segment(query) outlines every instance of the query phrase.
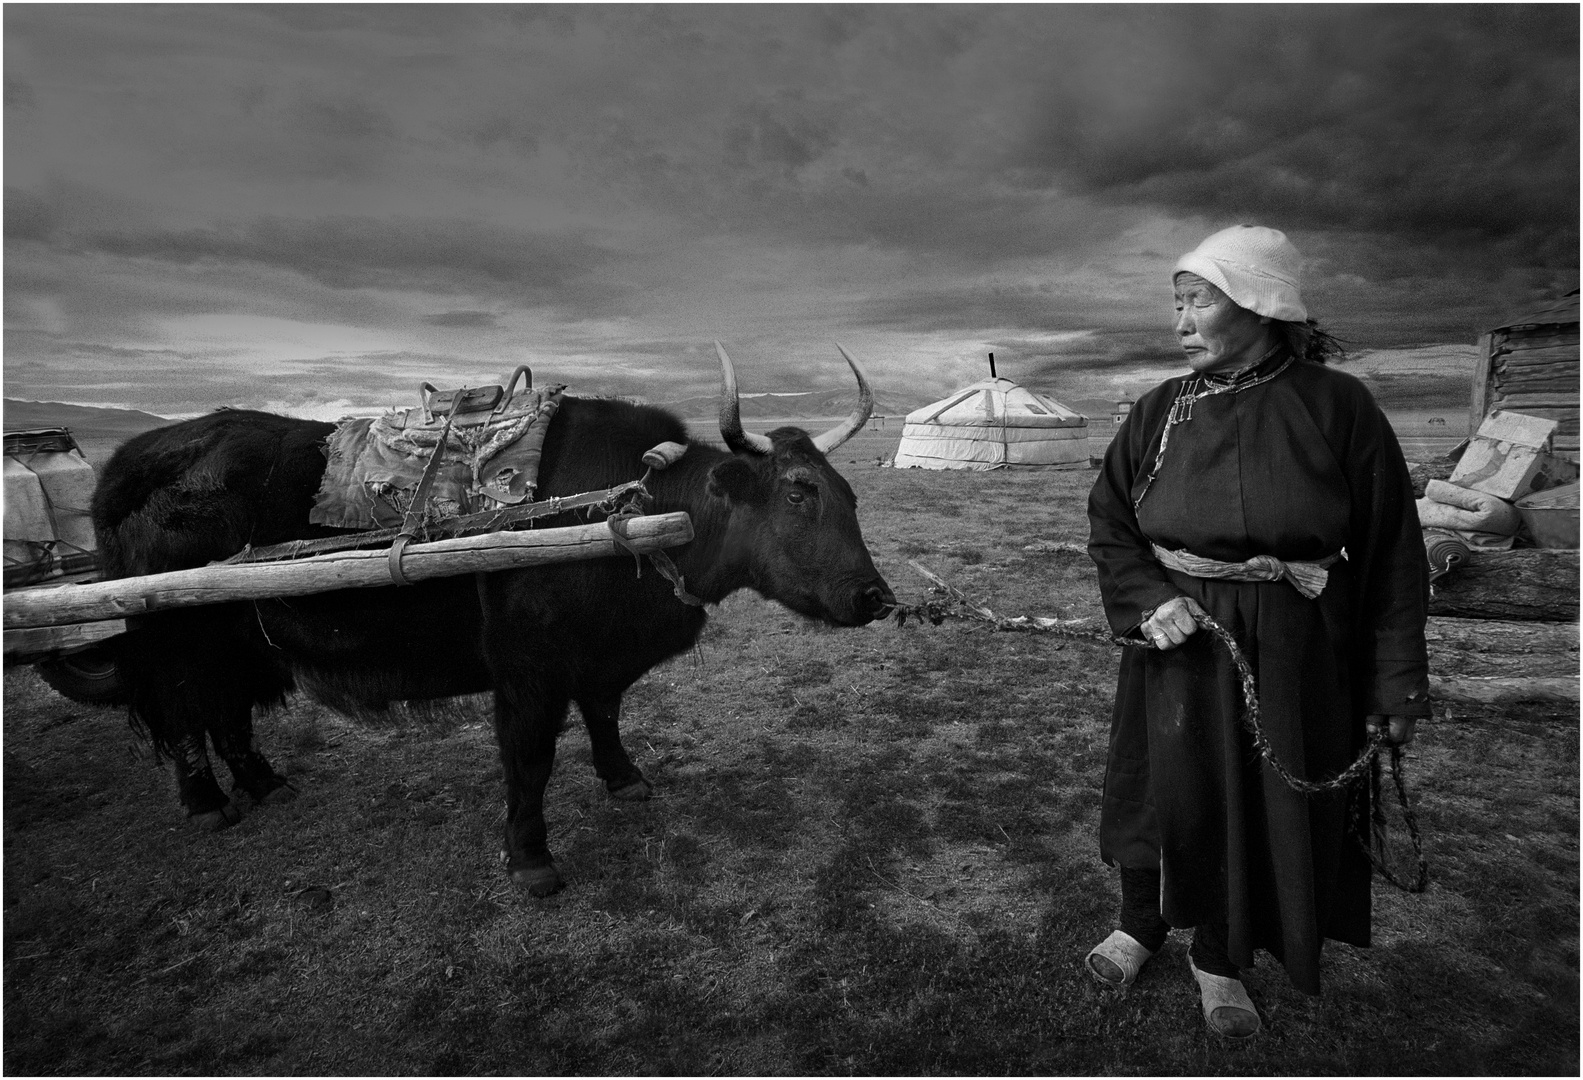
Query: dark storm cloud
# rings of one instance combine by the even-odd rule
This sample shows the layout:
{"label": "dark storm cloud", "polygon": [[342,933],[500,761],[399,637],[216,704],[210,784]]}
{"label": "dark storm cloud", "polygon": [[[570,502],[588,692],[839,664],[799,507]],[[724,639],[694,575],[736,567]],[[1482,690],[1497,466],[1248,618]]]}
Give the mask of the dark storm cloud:
{"label": "dark storm cloud", "polygon": [[[1304,297],[1332,330],[1371,345],[1466,341],[1531,300],[1577,284],[1578,9],[1571,7],[1148,5],[12,5],[6,7],[6,341],[113,378],[94,343],[209,356],[193,365],[275,392],[272,374],[322,362],[326,408],[427,367],[464,380],[519,355],[595,385],[640,389],[645,378],[704,388],[714,377],[711,338],[722,337],[761,389],[799,389],[848,377],[827,342],[837,336],[872,360],[878,382],[944,392],[990,347],[1043,370],[1118,377],[1176,359],[1170,337],[1168,269],[1180,253],[1220,226],[1247,219],[1288,230],[1306,258]],[[164,392],[188,395],[199,381],[170,378]]]}
{"label": "dark storm cloud", "polygon": [[395,135],[396,127],[386,113],[365,102],[354,100],[342,101],[308,100],[296,103],[292,109],[292,118],[304,132],[314,136],[338,140],[388,138]]}
{"label": "dark storm cloud", "polygon": [[1073,373],[1100,374],[1152,365],[1158,366],[1164,375],[1179,370],[1182,365],[1182,353],[1168,334],[1148,331],[1123,331],[1097,333],[1052,345],[1021,339],[1008,339],[1002,343],[1004,351],[1024,358],[1031,377],[1039,377],[1057,383],[1064,377]]}
{"label": "dark storm cloud", "polygon": [[314,220],[263,219],[241,227],[94,234],[85,241],[92,249],[122,258],[152,260],[185,265],[208,262],[222,265],[244,263],[291,271],[336,289],[420,289],[437,293],[483,293],[508,296],[525,303],[563,303],[588,313],[616,306],[622,293],[618,286],[598,284],[599,269],[610,261],[610,252],[577,235],[540,236],[508,233],[473,222],[430,218],[417,220],[334,217]]}
{"label": "dark storm cloud", "polygon": [[57,362],[60,356],[70,356],[77,360],[99,365],[106,371],[134,372],[141,375],[151,372],[178,372],[191,371],[193,363],[203,360],[202,354],[191,351],[166,348],[145,348],[110,346],[95,342],[79,341],[54,341],[23,333],[7,335],[21,356],[8,357],[6,364],[8,370],[27,366],[48,367]]}
{"label": "dark storm cloud", "polygon": [[1278,219],[1291,227],[1364,229],[1406,235],[1474,234],[1528,244],[1540,260],[1575,264],[1578,214],[1578,8],[1571,6],[1264,7],[1186,6],[1130,9],[1102,32],[1052,39],[1054,53],[1029,141],[1011,155],[1011,163],[1116,202],[1141,202],[1218,217],[1236,215]]}
{"label": "dark storm cloud", "polygon": [[4,235],[7,240],[45,241],[56,231],[60,221],[60,215],[55,204],[30,192],[8,186],[4,189]]}
{"label": "dark storm cloud", "polygon": [[34,91],[28,83],[14,79],[8,75],[3,78],[3,100],[6,107],[24,108],[32,105],[35,101]]}
{"label": "dark storm cloud", "polygon": [[430,325],[447,328],[493,328],[499,323],[499,315],[485,311],[449,311],[423,317],[422,321]]}
{"label": "dark storm cloud", "polygon": [[778,190],[773,198],[741,202],[731,220],[735,228],[763,230],[824,247],[866,243],[876,248],[971,266],[984,266],[1024,257],[1042,257],[1112,236],[1122,215],[1111,209],[1057,204],[1035,191],[996,191],[992,198],[977,186],[898,184],[876,169],[874,179],[860,169],[835,176],[821,185]]}
{"label": "dark storm cloud", "polygon": [[499,146],[504,146],[524,155],[531,155],[539,149],[540,143],[538,135],[519,117],[504,115],[497,115],[467,122],[458,129],[458,136],[479,149],[487,151]]}
{"label": "dark storm cloud", "polygon": [[377,400],[396,402],[416,401],[418,384],[433,377],[440,365],[453,358],[441,358],[432,353],[419,353],[399,350],[355,353],[331,360],[302,362],[293,366],[300,387],[294,387],[305,401],[324,401],[347,400],[373,389]]}
{"label": "dark storm cloud", "polygon": [[724,132],[725,162],[733,167],[752,170],[766,167],[791,174],[814,161],[835,144],[836,136],[832,126],[802,117],[783,119],[761,109],[745,120],[733,123]]}
{"label": "dark storm cloud", "polygon": [[1085,328],[1093,324],[1093,311],[1064,310],[1063,297],[1047,284],[1029,284],[1025,282],[998,282],[991,280],[969,284],[943,284],[931,289],[910,290],[903,294],[876,299],[864,307],[868,326],[879,328],[909,328],[923,332],[948,332],[988,326],[1030,330],[1059,331]]}

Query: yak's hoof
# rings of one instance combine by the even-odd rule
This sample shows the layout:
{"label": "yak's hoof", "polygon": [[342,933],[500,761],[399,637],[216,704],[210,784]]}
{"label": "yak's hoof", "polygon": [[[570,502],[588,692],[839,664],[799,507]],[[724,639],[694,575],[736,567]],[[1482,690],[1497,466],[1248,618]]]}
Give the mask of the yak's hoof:
{"label": "yak's hoof", "polygon": [[613,785],[607,784],[607,791],[612,798],[624,801],[644,801],[651,797],[653,789],[649,783],[640,773],[635,780],[620,781]]}
{"label": "yak's hoof", "polygon": [[190,814],[188,818],[201,828],[213,832],[218,832],[235,825],[241,821],[241,814],[234,804],[228,803],[218,809],[201,813]]}
{"label": "yak's hoof", "polygon": [[556,868],[552,865],[520,868],[510,871],[511,882],[517,887],[538,898],[548,897],[562,888],[564,883]]}

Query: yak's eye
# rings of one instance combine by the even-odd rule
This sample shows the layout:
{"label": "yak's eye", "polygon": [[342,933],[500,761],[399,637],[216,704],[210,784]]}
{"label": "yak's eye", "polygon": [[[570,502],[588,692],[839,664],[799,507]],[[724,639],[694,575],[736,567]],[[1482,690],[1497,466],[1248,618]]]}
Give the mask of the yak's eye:
{"label": "yak's eye", "polygon": [[801,505],[807,497],[804,491],[794,488],[787,492],[786,498],[789,503],[793,505]]}

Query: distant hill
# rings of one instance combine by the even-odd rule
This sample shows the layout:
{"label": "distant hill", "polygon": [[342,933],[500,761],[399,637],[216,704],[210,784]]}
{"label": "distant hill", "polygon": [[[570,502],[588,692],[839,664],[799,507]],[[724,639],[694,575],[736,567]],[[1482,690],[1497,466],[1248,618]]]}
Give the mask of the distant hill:
{"label": "distant hill", "polygon": [[39,402],[14,399],[3,399],[3,426],[6,431],[59,426],[68,427],[77,435],[126,437],[173,423],[171,419],[135,410],[86,406],[55,402]]}
{"label": "distant hill", "polygon": [[87,459],[96,466],[101,466],[121,443],[133,436],[177,421],[135,410],[86,406],[55,402],[38,402],[13,399],[3,399],[3,424],[5,432],[50,427],[67,427]]}

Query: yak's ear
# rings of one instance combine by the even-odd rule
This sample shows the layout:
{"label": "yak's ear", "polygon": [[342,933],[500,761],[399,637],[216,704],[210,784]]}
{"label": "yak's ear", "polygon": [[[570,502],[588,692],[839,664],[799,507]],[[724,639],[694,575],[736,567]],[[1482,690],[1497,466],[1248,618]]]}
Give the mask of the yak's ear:
{"label": "yak's ear", "polygon": [[768,492],[758,473],[749,463],[737,458],[733,458],[717,465],[710,470],[708,489],[711,495],[748,504],[762,502],[767,496]]}

